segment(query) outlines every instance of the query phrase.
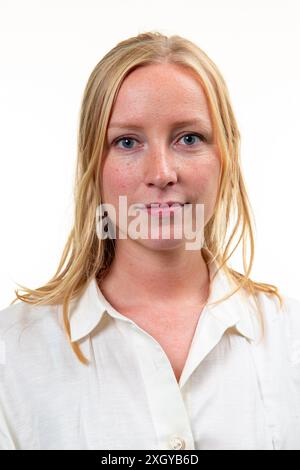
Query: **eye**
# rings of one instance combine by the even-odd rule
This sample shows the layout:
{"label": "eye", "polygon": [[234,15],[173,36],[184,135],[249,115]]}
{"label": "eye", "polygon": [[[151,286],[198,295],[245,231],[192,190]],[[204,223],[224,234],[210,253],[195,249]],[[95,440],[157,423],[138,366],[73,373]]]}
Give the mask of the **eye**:
{"label": "eye", "polygon": [[122,148],[126,149],[130,149],[129,150],[133,148],[132,146],[127,146],[127,143],[131,141],[135,141],[137,140],[132,137],[126,136],[116,139],[113,143],[114,144],[112,145],[117,147],[120,142],[124,141],[126,142],[126,146]]}
{"label": "eye", "polygon": [[[134,138],[129,136],[125,136],[117,138],[112,145],[118,148],[118,144],[122,142],[126,145],[121,147],[125,150],[129,150],[133,149],[133,146],[131,145],[133,141],[137,142],[137,139]],[[198,139],[202,142],[206,141],[205,137],[203,135],[195,133],[189,133],[184,135],[178,140],[189,138],[195,139],[194,138]],[[186,141],[187,142],[186,146],[190,147],[193,146],[193,140],[192,142]]]}
{"label": "eye", "polygon": [[[203,142],[206,140],[204,136],[200,134],[190,133],[182,136],[179,140],[184,139],[186,139],[185,141],[187,144],[187,146],[193,146],[193,139],[191,142],[190,138],[194,139],[195,137],[199,139]],[[187,139],[188,137],[189,139],[188,141]]]}

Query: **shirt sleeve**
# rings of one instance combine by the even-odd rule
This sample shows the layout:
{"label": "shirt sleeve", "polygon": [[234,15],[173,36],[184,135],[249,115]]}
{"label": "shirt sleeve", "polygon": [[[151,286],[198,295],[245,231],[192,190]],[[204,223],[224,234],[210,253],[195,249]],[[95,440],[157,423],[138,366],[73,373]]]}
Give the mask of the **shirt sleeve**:
{"label": "shirt sleeve", "polygon": [[[2,390],[0,390],[0,450],[17,450],[12,436],[9,430],[9,425],[6,420],[4,411],[3,407],[2,396]],[[4,385],[0,383],[0,388]]]}
{"label": "shirt sleeve", "polygon": [[0,450],[17,450],[13,437],[10,431],[10,427],[5,411],[5,366],[6,360],[5,355],[5,343],[2,337],[1,330],[0,333]]}

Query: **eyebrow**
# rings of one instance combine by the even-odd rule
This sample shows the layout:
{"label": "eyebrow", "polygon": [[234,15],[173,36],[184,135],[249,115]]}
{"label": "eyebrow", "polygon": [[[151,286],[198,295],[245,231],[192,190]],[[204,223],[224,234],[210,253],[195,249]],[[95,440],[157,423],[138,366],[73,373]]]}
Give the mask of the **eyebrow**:
{"label": "eyebrow", "polygon": [[[196,119],[184,120],[173,122],[172,127],[174,129],[178,129],[189,126],[194,125],[199,125],[203,127],[208,131],[211,131],[211,126],[207,120],[199,118],[194,118]],[[144,126],[139,126],[133,123],[119,122],[114,122],[110,124],[108,129],[142,129],[143,127]]]}

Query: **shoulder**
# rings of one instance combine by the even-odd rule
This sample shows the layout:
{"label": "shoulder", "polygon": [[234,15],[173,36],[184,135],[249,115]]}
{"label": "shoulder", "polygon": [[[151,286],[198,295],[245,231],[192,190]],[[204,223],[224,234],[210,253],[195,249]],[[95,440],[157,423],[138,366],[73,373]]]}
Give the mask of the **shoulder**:
{"label": "shoulder", "polygon": [[300,299],[290,296],[284,291],[280,291],[279,293],[282,300],[282,305],[279,300],[279,299],[276,295],[256,289],[255,297],[243,288],[241,289],[242,298],[252,313],[257,312],[259,306],[260,311],[263,316],[266,323],[272,323],[275,321],[282,321],[285,323],[290,322],[300,326]]}
{"label": "shoulder", "polygon": [[289,323],[294,324],[295,327],[300,327],[300,300],[296,298],[292,297],[288,295],[284,292],[280,292],[282,300],[282,306],[281,306],[278,298],[274,295],[268,294],[264,292],[259,292],[257,296],[259,303],[262,307],[262,311],[267,321],[273,322],[274,321],[281,321],[285,323]]}
{"label": "shoulder", "polygon": [[266,343],[280,352],[282,344],[289,352],[290,360],[294,363],[300,363],[300,300],[290,296],[284,292],[280,292],[283,302],[282,308],[277,296],[268,294],[260,291],[257,295],[258,302],[262,312],[264,327],[264,335],[266,339]]}
{"label": "shoulder", "polygon": [[8,330],[12,329],[16,329],[28,326],[32,323],[41,321],[48,320],[52,317],[57,314],[58,305],[40,305],[30,304],[26,302],[20,301],[19,302],[8,306],[0,311],[0,334],[5,334]]}
{"label": "shoulder", "polygon": [[58,316],[58,305],[36,305],[20,301],[19,302],[8,306],[0,311],[0,350],[4,356],[2,351],[11,352],[23,344],[31,347],[50,337],[52,332],[57,332],[58,325],[62,326]]}

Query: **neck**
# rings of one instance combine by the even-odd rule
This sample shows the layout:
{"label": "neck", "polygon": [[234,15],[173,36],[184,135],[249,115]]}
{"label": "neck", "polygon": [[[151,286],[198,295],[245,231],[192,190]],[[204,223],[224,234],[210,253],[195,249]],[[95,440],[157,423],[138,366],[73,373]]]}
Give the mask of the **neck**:
{"label": "neck", "polygon": [[118,239],[116,245],[115,256],[109,271],[107,275],[101,284],[101,289],[108,298],[117,292],[119,297],[128,307],[138,305],[151,305],[164,306],[193,305],[203,303],[207,300],[209,288],[209,272],[201,251],[185,250],[171,250],[157,251],[148,249],[134,241]]}

